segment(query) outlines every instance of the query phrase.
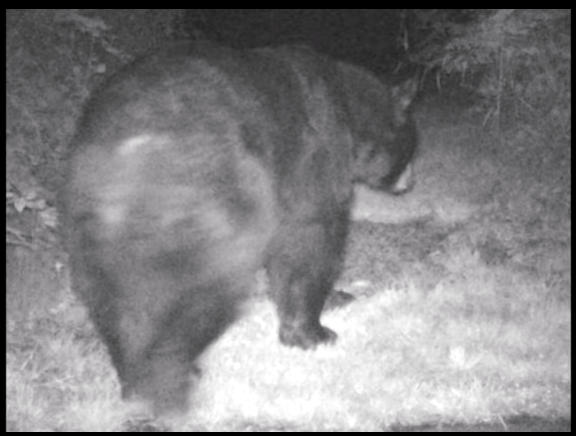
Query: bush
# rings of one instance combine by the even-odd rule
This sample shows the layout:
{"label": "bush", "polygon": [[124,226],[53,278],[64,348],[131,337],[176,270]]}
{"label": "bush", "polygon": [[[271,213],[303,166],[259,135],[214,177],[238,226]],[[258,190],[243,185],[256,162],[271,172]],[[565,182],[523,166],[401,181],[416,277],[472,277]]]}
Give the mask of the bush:
{"label": "bush", "polygon": [[439,88],[446,79],[459,75],[461,85],[481,97],[485,115],[485,122],[489,121],[501,131],[522,127],[535,127],[548,133],[553,132],[564,139],[570,138],[571,98],[570,66],[571,54],[571,14],[569,9],[472,9],[455,11],[446,9],[414,10],[414,25],[411,30],[415,41],[410,60],[423,68],[425,74],[434,73]]}

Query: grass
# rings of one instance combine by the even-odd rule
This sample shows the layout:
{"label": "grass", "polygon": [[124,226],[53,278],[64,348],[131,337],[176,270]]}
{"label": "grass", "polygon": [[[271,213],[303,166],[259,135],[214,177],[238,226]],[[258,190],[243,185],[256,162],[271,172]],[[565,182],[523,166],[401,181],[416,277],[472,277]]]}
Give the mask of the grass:
{"label": "grass", "polygon": [[[513,415],[570,416],[571,358],[570,147],[554,147],[540,139],[519,138],[507,144],[495,144],[492,138],[471,126],[446,127],[445,123],[423,115],[424,152],[419,163],[420,182],[415,192],[404,199],[376,198],[360,215],[368,220],[354,224],[344,273],[338,287],[358,297],[347,306],[327,312],[322,321],[340,334],[336,345],[308,352],[281,347],[277,340],[277,322],[270,302],[257,298],[247,306],[245,316],[210,349],[201,362],[203,375],[193,391],[191,413],[169,422],[177,430],[264,431],[379,430],[395,425],[416,425],[432,422],[491,422]],[[13,431],[117,431],[142,416],[137,406],[119,401],[119,387],[105,351],[75,300],[67,300],[48,315],[7,324],[7,429]]]}

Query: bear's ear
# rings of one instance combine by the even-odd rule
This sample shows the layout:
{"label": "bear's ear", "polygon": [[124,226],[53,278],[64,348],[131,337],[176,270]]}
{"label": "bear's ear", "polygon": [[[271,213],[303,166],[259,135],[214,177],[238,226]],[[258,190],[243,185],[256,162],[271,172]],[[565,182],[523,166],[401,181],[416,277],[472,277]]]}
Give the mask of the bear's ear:
{"label": "bear's ear", "polygon": [[414,77],[413,77],[398,85],[392,87],[391,91],[397,110],[405,113],[412,103],[415,97],[418,90],[418,80]]}
{"label": "bear's ear", "polygon": [[407,123],[409,116],[409,109],[414,100],[418,90],[418,80],[415,78],[411,78],[401,83],[393,86],[392,86],[390,91],[391,95],[393,111],[393,123],[397,126],[402,126]]}

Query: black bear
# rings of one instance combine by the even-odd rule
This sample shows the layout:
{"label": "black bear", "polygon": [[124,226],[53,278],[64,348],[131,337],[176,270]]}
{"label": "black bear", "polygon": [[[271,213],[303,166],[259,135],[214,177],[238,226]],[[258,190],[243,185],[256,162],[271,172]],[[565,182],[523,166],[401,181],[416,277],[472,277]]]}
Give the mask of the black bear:
{"label": "black bear", "polygon": [[135,396],[150,401],[157,412],[186,408],[189,382],[198,357],[234,320],[248,294],[256,270],[264,266],[268,271],[271,296],[277,307],[281,343],[306,349],[335,340],[336,334],[319,323],[323,306],[339,273],[349,226],[349,215],[354,182],[398,194],[411,186],[411,162],[419,141],[409,107],[416,89],[413,80],[398,86],[388,86],[363,69],[329,59],[303,46],[237,51],[204,43],[180,43],[133,63],[105,83],[88,102],[72,145],[63,198],[64,224],[66,228],[73,284],[109,351],[122,386],[123,397]]}

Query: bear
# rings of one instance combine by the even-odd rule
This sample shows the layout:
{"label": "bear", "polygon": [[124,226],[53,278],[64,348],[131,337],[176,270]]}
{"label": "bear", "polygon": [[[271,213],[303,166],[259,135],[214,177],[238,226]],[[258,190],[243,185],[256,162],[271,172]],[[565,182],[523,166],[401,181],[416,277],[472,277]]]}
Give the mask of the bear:
{"label": "bear", "polygon": [[413,79],[392,86],[363,68],[332,59],[303,46],[235,50],[210,43],[186,42],[172,45],[135,61],[103,83],[88,100],[71,144],[62,196],[62,212],[73,287],[106,346],[120,382],[123,399],[143,399],[158,414],[187,410],[189,389],[200,356],[240,314],[242,303],[250,296],[254,275],[262,266],[268,271],[270,294],[280,322],[279,341],[284,345],[308,349],[336,341],[337,334],[320,323],[321,312],[340,272],[350,225],[350,212],[355,182],[393,195],[408,191],[413,184],[412,164],[419,140],[411,108],[417,86]]}

